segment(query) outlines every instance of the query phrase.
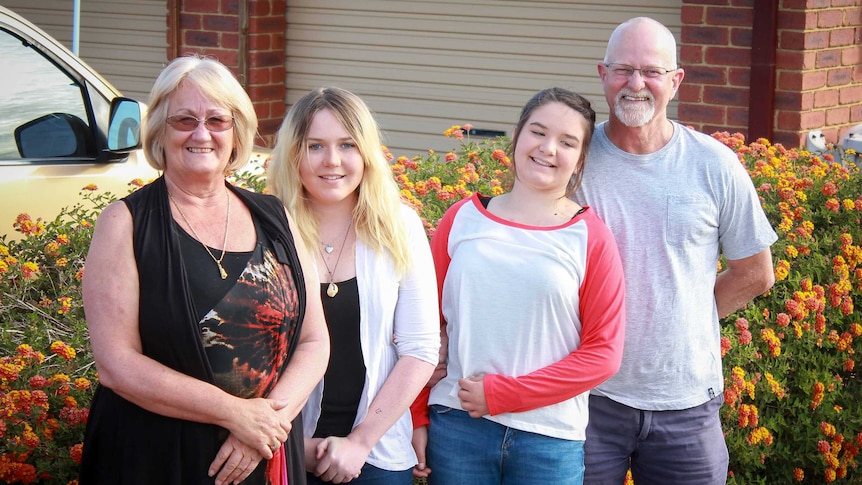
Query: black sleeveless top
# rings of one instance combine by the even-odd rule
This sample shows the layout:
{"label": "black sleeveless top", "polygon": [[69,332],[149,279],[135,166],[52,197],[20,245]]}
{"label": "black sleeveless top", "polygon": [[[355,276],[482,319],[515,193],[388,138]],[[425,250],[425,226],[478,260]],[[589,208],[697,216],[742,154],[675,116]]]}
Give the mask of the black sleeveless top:
{"label": "black sleeveless top", "polygon": [[[330,360],[325,374],[320,416],[313,437],[326,437],[330,436],[345,437],[352,431],[365,383],[366,369],[361,347],[360,328],[359,295],[357,277],[338,283],[339,290],[335,297],[323,297],[322,302],[330,338]],[[321,283],[321,295],[325,295],[329,283]]]}
{"label": "black sleeveless top", "polygon": [[[192,289],[197,278],[209,274],[218,279],[217,269],[194,264],[187,260],[182,249],[181,236],[175,228],[171,215],[164,178],[160,178],[123,199],[133,218],[133,242],[140,283],[139,324],[143,353],[167,366],[191,376],[214,384],[232,393],[245,392],[257,396],[267,395],[288,363],[296,345],[305,311],[304,279],[283,206],[276,197],[253,193],[228,185],[251,212],[259,229],[259,244],[248,258],[242,274],[231,271],[231,288],[200,316],[197,311]],[[218,426],[171,418],[149,412],[117,395],[109,388],[98,386],[92,403],[86,431],[79,484],[213,484],[206,471],[229,432]],[[254,342],[239,351],[245,360],[242,365],[265,370],[254,382],[239,378],[230,386],[222,375],[223,365],[213,353],[214,346],[239,336],[231,334],[209,335],[204,329],[214,319],[229,322],[231,331],[251,326],[252,321],[266,323],[269,336],[264,343]],[[284,449],[288,465],[288,478],[291,485],[305,484],[304,456],[301,417],[297,417]],[[262,267],[268,275],[263,285],[248,285]],[[256,471],[257,480],[243,483],[264,483],[262,471]],[[237,303],[248,297],[257,304]],[[279,298],[270,298],[273,292],[280,292]],[[265,461],[257,468],[264,469]]]}

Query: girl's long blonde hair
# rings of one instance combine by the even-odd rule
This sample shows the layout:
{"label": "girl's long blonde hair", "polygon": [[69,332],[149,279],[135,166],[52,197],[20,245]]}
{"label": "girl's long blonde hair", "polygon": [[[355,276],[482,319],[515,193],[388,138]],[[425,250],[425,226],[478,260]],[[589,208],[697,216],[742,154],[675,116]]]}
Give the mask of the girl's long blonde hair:
{"label": "girl's long blonde hair", "polygon": [[290,108],[279,130],[267,175],[268,191],[280,198],[295,219],[303,241],[312,252],[319,246],[319,225],[309,205],[308,196],[302,185],[299,166],[306,159],[308,131],[314,115],[328,108],[342,125],[356,144],[364,163],[364,173],[358,188],[358,201],[352,215],[358,238],[377,251],[389,251],[399,274],[403,274],[411,264],[406,228],[401,214],[402,202],[388,162],[382,149],[379,128],[369,108],[358,96],[341,88],[323,87],[308,92]]}

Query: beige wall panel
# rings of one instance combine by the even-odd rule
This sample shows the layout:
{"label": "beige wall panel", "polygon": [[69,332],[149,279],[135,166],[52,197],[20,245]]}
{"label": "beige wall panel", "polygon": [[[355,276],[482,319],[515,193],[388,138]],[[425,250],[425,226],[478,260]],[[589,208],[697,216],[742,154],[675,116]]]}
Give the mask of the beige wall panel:
{"label": "beige wall panel", "polygon": [[537,90],[556,85],[575,90],[592,101],[601,119],[607,119],[607,110],[596,74],[596,63],[603,57],[606,41],[614,26],[632,16],[647,15],[663,22],[679,35],[681,0],[544,1],[476,0],[469,2],[449,0],[427,1],[363,0],[288,0],[287,25],[287,103],[292,103],[311,88],[322,85],[335,85],[351,90],[362,96],[376,113],[393,154],[411,156],[433,149],[444,152],[456,145],[442,136],[442,131],[454,124],[472,123],[477,128],[501,130],[509,134],[522,106]]}
{"label": "beige wall panel", "polygon": [[[157,75],[167,62],[166,17],[166,0],[81,0],[79,50],[79,55],[83,59],[127,96],[145,101]],[[69,0],[3,0],[3,5],[17,12],[59,40],[68,48],[72,48],[73,1]]]}

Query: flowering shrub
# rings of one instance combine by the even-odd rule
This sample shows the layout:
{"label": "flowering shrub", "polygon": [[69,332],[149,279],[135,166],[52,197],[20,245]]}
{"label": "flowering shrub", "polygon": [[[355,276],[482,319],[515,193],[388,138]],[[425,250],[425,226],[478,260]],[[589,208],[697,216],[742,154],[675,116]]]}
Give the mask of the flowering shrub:
{"label": "flowering shrub", "polygon": [[[855,167],[798,149],[789,150],[761,139],[747,145],[741,136],[722,133],[713,135],[736,152],[752,178],[779,239],[772,247],[777,284],[768,292],[722,322],[722,348],[725,372],[725,402],[721,415],[731,459],[728,484],[859,483],[862,478],[856,459],[862,444],[862,387],[856,362],[862,349],[862,321],[853,310],[862,295],[862,178]],[[67,483],[75,478],[74,459],[79,457],[86,413],[95,376],[80,297],[83,262],[96,216],[114,197],[89,187],[82,192],[84,202],[64,211],[53,221],[33,220],[24,213],[15,222],[15,229],[24,236],[19,242],[0,237],[0,424],[0,481],[15,483]],[[452,127],[443,133],[459,146],[444,155],[432,151],[414,158],[388,156],[403,198],[420,212],[430,237],[439,218],[451,204],[478,191],[484,195],[500,195],[509,184],[511,162],[505,155],[508,139],[470,140],[469,125]],[[263,190],[263,172],[252,170],[234,175],[230,181],[258,191]],[[52,349],[47,358],[33,349]]]}
{"label": "flowering shrub", "polygon": [[[20,239],[9,241],[6,235],[0,236],[0,483],[26,483],[59,484],[75,483],[88,410],[96,375],[79,291],[84,261],[96,216],[115,197],[90,185],[81,190],[82,202],[64,210],[52,221],[33,219],[27,214],[19,215],[12,225]],[[133,181],[132,185],[141,185],[140,181]]]}
{"label": "flowering shrub", "polygon": [[[458,200],[470,197],[475,192],[489,196],[502,194],[508,186],[510,179],[509,169],[511,162],[506,154],[508,140],[504,138],[488,139],[473,141],[464,134],[470,131],[471,125],[460,126],[456,125],[445,131],[445,136],[460,140],[460,147],[445,154],[441,159],[440,154],[431,150],[424,156],[417,156],[409,159],[403,156],[396,158],[391,168],[401,189],[402,198],[419,212],[430,238],[439,220],[451,204]],[[387,152],[387,156],[392,160],[392,156]]]}
{"label": "flowering shrub", "polygon": [[862,384],[856,367],[862,347],[862,325],[854,307],[862,295],[862,177],[855,165],[838,163],[828,154],[822,156],[802,150],[789,150],[761,139],[747,145],[739,134],[716,133],[715,137],[734,149],[749,172],[769,218],[780,238],[772,247],[776,281],[774,288],[722,322],[722,340],[725,374],[725,403],[721,415],[731,459],[729,483],[861,483],[862,471],[858,469],[857,456],[862,445]]}
{"label": "flowering shrub", "polygon": [[[12,226],[23,238],[9,241],[5,234],[0,237],[0,321],[4,322],[3,331],[0,335],[0,347],[3,351],[2,355],[10,353],[21,342],[43,349],[56,340],[64,340],[77,349],[88,348],[87,334],[80,294],[80,284],[83,274],[83,265],[96,217],[103,208],[115,198],[112,194],[99,192],[97,186],[89,185],[80,191],[83,201],[62,211],[53,221],[35,220],[25,213],[18,216]],[[141,181],[133,181],[131,185],[141,186]]]}
{"label": "flowering shrub", "polygon": [[0,410],[0,480],[4,483],[34,483],[57,484],[76,483],[77,469],[81,459],[84,427],[86,423],[91,395],[91,380],[84,376],[92,361],[88,359],[77,360],[75,349],[59,340],[50,345],[49,357],[25,344],[18,345],[15,354],[0,358]]}

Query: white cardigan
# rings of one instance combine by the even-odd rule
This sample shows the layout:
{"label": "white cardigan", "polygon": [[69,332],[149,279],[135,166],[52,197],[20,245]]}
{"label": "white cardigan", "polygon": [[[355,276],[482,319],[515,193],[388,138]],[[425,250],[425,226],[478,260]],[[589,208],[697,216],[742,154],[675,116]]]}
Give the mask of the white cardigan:
{"label": "white cardigan", "polygon": [[[429,245],[420,219],[413,209],[405,205],[401,211],[407,229],[412,261],[412,269],[400,278],[396,274],[393,260],[388,253],[379,253],[357,239],[355,250],[360,312],[360,342],[366,369],[365,383],[353,427],[365,420],[369,406],[401,356],[410,356],[437,366],[440,343],[439,332],[439,312],[435,271]],[[384,470],[399,471],[411,468],[418,462],[411,443],[413,428],[409,408],[371,450],[366,462]],[[313,436],[321,411],[323,384],[322,379],[310,396],[302,412],[305,437]]]}

